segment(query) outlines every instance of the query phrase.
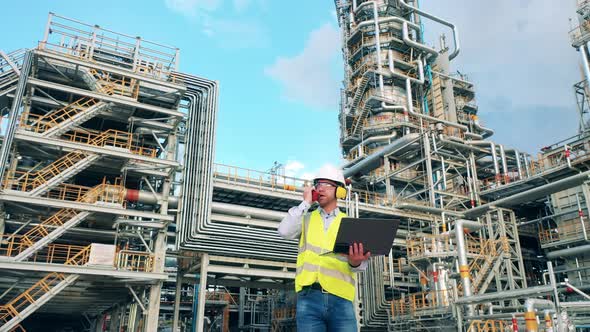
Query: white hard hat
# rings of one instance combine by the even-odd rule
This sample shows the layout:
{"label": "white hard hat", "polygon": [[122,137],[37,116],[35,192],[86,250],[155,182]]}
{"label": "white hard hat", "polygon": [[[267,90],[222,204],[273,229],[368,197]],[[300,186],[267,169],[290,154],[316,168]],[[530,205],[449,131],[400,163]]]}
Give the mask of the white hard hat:
{"label": "white hard hat", "polygon": [[334,166],[330,164],[326,164],[321,167],[314,177],[314,182],[318,180],[323,179],[329,180],[340,184],[343,186],[345,185],[345,181],[343,173],[341,169]]}

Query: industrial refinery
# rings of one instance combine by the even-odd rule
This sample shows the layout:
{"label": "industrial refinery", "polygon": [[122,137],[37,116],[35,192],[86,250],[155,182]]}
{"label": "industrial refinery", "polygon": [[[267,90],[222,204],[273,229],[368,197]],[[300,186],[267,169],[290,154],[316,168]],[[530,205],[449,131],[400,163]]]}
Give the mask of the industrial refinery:
{"label": "industrial refinery", "polygon": [[[310,180],[287,177],[279,165],[268,171],[253,170],[247,165],[227,165],[215,163],[219,81],[182,71],[179,48],[120,32],[50,12],[44,30],[40,28],[38,45],[23,40],[23,49],[7,50],[0,44],[0,111],[2,115],[0,169],[0,332],[88,332],[297,331],[295,282],[300,241],[281,238],[276,230],[290,208],[299,205]],[[483,124],[476,101],[476,84],[454,67],[454,60],[461,55],[460,26],[420,8],[417,0],[334,0],[340,34],[344,79],[334,122],[338,121],[343,173],[347,180],[347,196],[339,201],[339,210],[352,217],[396,220],[401,222],[389,254],[369,258],[364,271],[356,273],[354,309],[359,331],[559,332],[590,331],[590,123],[585,123],[590,107],[590,0],[577,0],[576,25],[567,38],[579,55],[582,81],[571,78],[580,128],[562,141],[544,147],[535,155],[494,141],[494,129]],[[452,32],[435,47],[425,40],[424,31],[437,24]]]}

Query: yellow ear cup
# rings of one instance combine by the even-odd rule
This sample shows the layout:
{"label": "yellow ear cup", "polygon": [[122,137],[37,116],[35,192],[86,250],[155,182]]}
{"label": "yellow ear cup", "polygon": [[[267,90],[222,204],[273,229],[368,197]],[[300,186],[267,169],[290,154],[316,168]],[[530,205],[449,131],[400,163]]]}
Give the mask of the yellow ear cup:
{"label": "yellow ear cup", "polygon": [[340,186],[336,188],[336,198],[341,199],[345,199],[347,195],[347,191],[344,187]]}

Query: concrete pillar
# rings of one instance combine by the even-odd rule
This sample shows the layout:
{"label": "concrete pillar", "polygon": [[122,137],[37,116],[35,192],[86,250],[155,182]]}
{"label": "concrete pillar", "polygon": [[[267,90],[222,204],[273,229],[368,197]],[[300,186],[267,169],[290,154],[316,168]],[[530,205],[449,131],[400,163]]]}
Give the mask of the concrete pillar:
{"label": "concrete pillar", "polygon": [[206,253],[201,256],[200,277],[199,290],[198,295],[197,319],[196,332],[204,332],[204,327],[206,298],[207,284],[207,277],[209,261],[209,257]]}
{"label": "concrete pillar", "polygon": [[122,310],[121,309],[120,305],[116,305],[112,311],[111,314],[111,318],[108,331],[117,332],[119,332],[120,318]]}
{"label": "concrete pillar", "polygon": [[95,332],[104,332],[103,327],[105,316],[105,314],[101,314],[96,320]]}
{"label": "concrete pillar", "polygon": [[246,294],[246,290],[244,287],[240,287],[239,292],[239,322],[238,326],[240,330],[243,327],[245,323],[244,318],[245,300]]}
{"label": "concrete pillar", "polygon": [[172,332],[179,332],[180,330],[179,319],[179,314],[181,299],[182,282],[183,272],[179,269],[177,272],[176,281],[175,300],[174,304],[173,317],[173,321]]}
{"label": "concrete pillar", "polygon": [[[161,281],[156,283],[150,288],[148,313],[146,318],[145,331],[148,332],[157,331],[158,327],[161,292],[163,282]],[[160,273],[164,272],[166,251],[166,226],[158,232],[155,242],[154,247],[155,260],[154,265],[154,272]],[[174,179],[175,172],[174,168],[169,170],[169,175],[164,181],[162,189],[162,200],[160,203],[160,214],[167,215],[168,211],[168,198],[170,195],[171,187],[171,183]],[[170,134],[168,138],[166,160],[175,160],[176,154],[176,137],[174,134]]]}

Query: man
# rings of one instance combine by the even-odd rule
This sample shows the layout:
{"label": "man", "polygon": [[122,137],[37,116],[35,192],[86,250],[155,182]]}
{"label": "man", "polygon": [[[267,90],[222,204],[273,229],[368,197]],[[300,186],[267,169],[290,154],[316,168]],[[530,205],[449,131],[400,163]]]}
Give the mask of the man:
{"label": "man", "polygon": [[298,331],[311,332],[357,332],[357,325],[354,307],[356,272],[365,270],[370,253],[364,254],[363,245],[355,243],[350,246],[348,255],[331,253],[336,239],[341,219],[347,215],[340,211],[337,205],[338,198],[346,198],[345,180],[341,170],[331,165],[325,165],[319,171],[313,182],[318,195],[319,207],[310,213],[307,212],[312,203],[312,187],[305,187],[303,195],[303,203],[291,208],[278,227],[279,234],[284,238],[293,239],[299,238],[299,253],[297,259],[297,273],[295,283],[297,295],[297,307],[296,318]]}

